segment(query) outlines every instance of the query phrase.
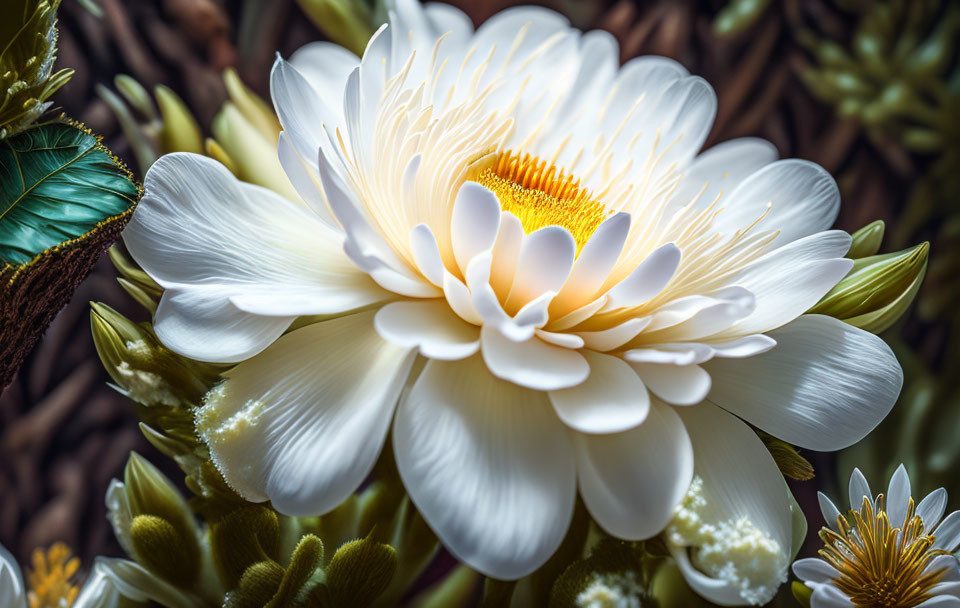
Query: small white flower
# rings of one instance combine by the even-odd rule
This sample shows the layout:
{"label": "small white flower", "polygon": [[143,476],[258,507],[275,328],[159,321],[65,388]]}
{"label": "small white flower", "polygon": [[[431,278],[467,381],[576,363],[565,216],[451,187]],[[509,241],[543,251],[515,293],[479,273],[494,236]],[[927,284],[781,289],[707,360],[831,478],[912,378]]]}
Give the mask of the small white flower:
{"label": "small white flower", "polygon": [[595,575],[588,585],[576,597],[576,608],[642,608],[643,604],[641,600],[644,594],[635,572],[629,571],[628,572],[600,575]]}
{"label": "small white flower", "polygon": [[954,554],[960,546],[960,511],[954,511],[944,519],[948,493],[942,488],[935,490],[916,505],[912,497],[909,477],[904,466],[900,465],[890,480],[886,495],[873,496],[865,476],[855,468],[849,480],[850,511],[841,512],[829,498],[819,493],[820,506],[829,527],[820,532],[826,546],[820,551],[821,557],[798,560],[793,566],[794,573],[812,589],[811,608],[895,607],[900,608],[960,608],[960,565]]}
{"label": "small white flower", "polygon": [[[238,363],[206,401],[197,425],[224,477],[240,494],[291,515],[317,515],[333,509],[363,482],[391,431],[398,469],[414,504],[451,552],[484,575],[511,580],[536,570],[557,549],[569,524],[578,489],[594,519],[611,534],[630,541],[649,538],[664,529],[697,472],[711,504],[746,514],[760,532],[785,548],[790,544],[790,508],[777,467],[756,435],[741,419],[794,444],[823,451],[841,448],[865,436],[892,408],[903,378],[898,363],[883,340],[826,316],[803,315],[849,271],[849,234],[829,230],[839,210],[839,191],[826,170],[803,160],[777,160],[774,146],[758,139],[737,139],[698,154],[712,123],[717,101],[709,85],[670,59],[643,56],[620,67],[614,38],[603,31],[580,33],[558,13],[532,6],[505,10],[475,30],[467,15],[447,5],[389,2],[390,22],[375,34],[361,59],[328,42],[312,44],[274,65],[270,89],[281,124],[278,156],[302,202],[236,180],[223,166],[201,156],[180,154],[163,157],[148,171],[143,198],[124,236],[132,255],[165,290],[154,320],[157,335],[169,348],[197,360]],[[287,331],[302,316],[312,321]]]}

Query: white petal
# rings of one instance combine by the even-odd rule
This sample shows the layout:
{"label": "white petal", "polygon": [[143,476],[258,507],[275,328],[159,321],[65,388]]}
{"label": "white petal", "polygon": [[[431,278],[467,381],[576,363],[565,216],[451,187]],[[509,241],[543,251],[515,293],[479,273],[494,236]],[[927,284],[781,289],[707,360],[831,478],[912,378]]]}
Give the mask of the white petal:
{"label": "white petal", "polygon": [[640,425],[626,432],[606,435],[592,435],[576,434],[580,491],[588,510],[600,526],[615,537],[630,540],[650,538],[660,532],[671,519],[675,507],[685,495],[693,474],[693,452],[689,438],[681,420],[670,406],[652,401],[647,419]]}
{"label": "white petal", "polygon": [[440,287],[444,286],[444,279],[445,269],[436,240],[430,228],[425,224],[419,224],[412,229],[410,238],[411,244],[411,251],[418,268],[423,275],[434,284]]}
{"label": "white petal", "polygon": [[576,251],[576,244],[571,234],[564,228],[557,226],[547,226],[525,236],[522,241],[512,286],[504,307],[508,312],[517,310],[530,301],[548,291],[558,292],[570,274]]}
{"label": "white petal", "polygon": [[651,317],[640,317],[630,319],[608,329],[595,331],[579,332],[575,334],[583,339],[587,347],[599,351],[609,351],[620,347],[634,338],[650,324]]}
{"label": "white petal", "polygon": [[947,551],[951,553],[955,552],[960,544],[960,511],[954,511],[944,519],[936,529],[935,534],[936,539],[933,548]]}
{"label": "white petal", "polygon": [[848,484],[849,502],[851,510],[859,510],[862,505],[864,496],[872,502],[873,498],[869,485],[865,477],[859,469],[855,468],[852,473]]}
{"label": "white petal", "polygon": [[524,342],[516,342],[505,336],[495,328],[485,325],[481,333],[483,358],[492,373],[499,378],[533,389],[547,391],[571,387],[580,384],[587,378],[590,368],[583,356],[578,352],[545,343],[537,337],[533,337]]}
{"label": "white petal", "polygon": [[490,284],[497,293],[507,293],[511,286],[515,275],[520,251],[524,238],[524,231],[520,220],[508,212],[501,212],[500,229],[495,242],[492,257],[491,273],[489,279]]}
{"label": "white petal", "polygon": [[720,606],[737,606],[746,605],[737,588],[731,583],[708,576],[697,569],[690,561],[686,548],[670,546],[669,548],[685,580],[696,593],[713,603]]}
{"label": "white petal", "polygon": [[711,375],[698,365],[683,365],[651,363],[631,363],[632,367],[652,392],[665,401],[674,405],[688,406],[700,403],[709,393],[711,386]]}
{"label": "white petal", "polygon": [[586,381],[575,387],[550,392],[551,403],[561,420],[575,430],[585,433],[617,433],[636,427],[646,419],[650,406],[650,399],[644,384],[628,364],[618,357],[598,353],[587,350],[582,353],[590,367],[590,375]]}
{"label": "white petal", "polygon": [[603,221],[584,246],[573,265],[569,278],[551,305],[551,312],[555,314],[566,314],[570,308],[582,305],[593,300],[597,292],[602,286],[619,257],[630,228],[630,216],[626,213],[619,213]]}
{"label": "white petal", "polygon": [[755,333],[764,333],[788,323],[811,308],[850,271],[853,261],[842,257],[849,247],[851,240],[849,235],[841,231],[828,231],[800,239],[777,249],[747,265],[733,281],[737,285],[747,289],[756,296],[756,307],[752,314],[735,325],[728,334],[732,338]]}
{"label": "white petal", "polygon": [[709,345],[715,350],[715,356],[729,358],[744,358],[749,357],[766,352],[776,346],[776,341],[768,336],[763,334],[753,334],[732,341],[719,343],[714,343]]}
{"label": "white petal", "polygon": [[919,608],[960,608],[960,598],[953,596],[941,595],[936,597],[932,597],[916,605]]}
{"label": "white petal", "polygon": [[714,378],[710,400],[766,431],[795,445],[821,451],[837,450],[860,440],[884,418],[895,402],[902,384],[902,370],[890,348],[878,337],[832,318],[819,315],[804,315],[788,325],[770,334],[779,344],[769,352],[746,359],[714,359],[702,365]]}
{"label": "white petal", "polygon": [[925,574],[941,571],[941,582],[960,582],[960,565],[954,555],[939,555],[932,560],[926,567],[924,571]]}
{"label": "white petal", "polygon": [[837,532],[838,529],[838,518],[840,514],[838,509],[831,499],[821,492],[818,492],[818,502],[824,519],[829,527]]}
{"label": "white petal", "polygon": [[558,547],[568,527],[575,498],[575,464],[566,432],[547,402],[545,394],[524,389],[491,377],[478,357],[452,363],[429,361],[397,412],[392,435],[398,469],[414,504],[447,548],[461,561],[486,575],[501,579],[514,579],[530,573],[544,563]]}
{"label": "white petal", "polygon": [[360,485],[375,463],[389,427],[391,415],[413,361],[413,351],[384,342],[373,328],[373,312],[363,312],[303,327],[284,336],[258,356],[244,362],[224,373],[225,380],[209,394],[198,418],[198,429],[210,448],[213,459],[231,487],[252,502],[271,500],[274,507],[283,514],[299,516],[320,515],[336,507]]}
{"label": "white petal", "polygon": [[937,525],[944,514],[947,502],[947,491],[943,488],[939,488],[926,496],[919,504],[916,509],[916,515],[920,517],[923,522],[925,530],[927,534],[932,534]]}
{"label": "white petal", "polygon": [[157,161],[147,173],[144,196],[123,236],[132,256],[166,289],[156,316],[157,331],[166,333],[170,348],[192,358],[217,361],[236,361],[260,351],[283,331],[295,315],[332,314],[371,304],[389,297],[357,269],[341,252],[342,237],[309,211],[268,190],[240,182],[220,163],[195,154],[170,154]]}
{"label": "white petal", "polygon": [[566,348],[573,349],[579,349],[584,347],[584,340],[578,336],[571,334],[559,332],[551,332],[540,329],[536,329],[534,333],[545,342]]}
{"label": "white petal", "polygon": [[682,180],[669,209],[665,214],[665,218],[669,219],[671,212],[689,204],[695,197],[700,196],[697,206],[704,208],[712,204],[721,193],[726,193],[721,200],[721,206],[725,206],[726,196],[747,177],[762,167],[776,160],[778,155],[776,147],[768,141],[757,138],[746,137],[726,141],[713,146],[695,158],[685,170]]}
{"label": "white petal", "polygon": [[655,296],[667,285],[679,265],[681,253],[678,247],[671,242],[660,247],[649,255],[622,281],[609,290],[608,294],[609,300],[605,309],[614,309],[622,307],[639,305]]}
{"label": "white petal", "polygon": [[[342,113],[327,104],[310,83],[295,67],[278,56],[274,63],[270,76],[270,87],[271,97],[280,122],[296,152],[310,168],[314,169],[318,152],[322,147],[331,151],[325,125],[334,128],[342,122]],[[341,86],[340,92],[341,98],[343,89]]]}
{"label": "white petal", "polygon": [[854,605],[847,596],[834,586],[830,584],[816,585],[811,598],[811,608],[854,608]]}
{"label": "white petal", "polygon": [[327,107],[342,115],[343,93],[348,76],[360,64],[360,59],[350,51],[340,45],[330,42],[321,41],[309,43],[297,50],[290,58],[289,62],[310,84]]}
{"label": "white petal", "polygon": [[839,578],[840,574],[836,569],[825,561],[817,558],[806,558],[795,561],[792,567],[794,574],[805,582],[826,583],[834,579]]}
{"label": "white petal", "polygon": [[750,315],[756,309],[756,301],[752,292],[739,286],[730,286],[710,294],[711,303],[702,306],[687,319],[655,332],[648,329],[644,336],[644,342],[685,342],[705,339],[718,334],[728,329],[740,320]]}
{"label": "white petal", "polygon": [[22,574],[16,560],[4,547],[0,545],[0,606],[12,608],[27,608],[27,599]]}
{"label": "white petal", "polygon": [[452,244],[455,258],[462,272],[466,272],[469,263],[476,255],[493,247],[499,229],[501,212],[499,200],[490,190],[474,182],[465,182],[458,192],[453,209],[451,223]]}
{"label": "white petal", "polygon": [[457,278],[445,269],[443,287],[445,296],[452,310],[463,319],[472,324],[479,325],[483,324],[483,319],[474,307],[470,290]]}
{"label": "white petal", "polygon": [[77,608],[111,608],[130,605],[131,600],[140,604],[153,604],[173,608],[195,608],[203,603],[194,595],[181,590],[153,574],[135,562],[129,560],[103,557],[96,557],[93,568],[72,607]]}
{"label": "white petal", "polygon": [[701,363],[710,359],[714,356],[715,352],[713,346],[692,342],[690,343],[676,343],[658,344],[652,347],[644,347],[625,351],[622,356],[628,361],[635,363],[669,364],[683,366]]}
{"label": "white petal", "polygon": [[[703,480],[702,495],[705,501],[701,516],[706,524],[734,523],[744,519],[781,548],[774,564],[762,564],[771,580],[754,582],[762,584],[771,592],[785,579],[790,559],[792,539],[792,519],[790,501],[781,473],[766,447],[753,430],[734,416],[709,403],[703,403],[694,407],[677,409],[690,437],[694,452],[695,474]],[[712,601],[724,605],[745,605],[743,598],[736,602],[731,595],[731,585],[707,585],[710,578],[700,579],[692,568],[683,568],[686,580],[699,592]],[[732,560],[729,567],[738,568],[738,562],[747,560],[741,556]],[[764,560],[773,559],[765,554]],[[733,587],[738,596],[740,591]]]}
{"label": "white petal", "polygon": [[733,232],[746,227],[762,216],[769,204],[770,210],[757,227],[766,230],[781,230],[776,242],[783,245],[803,237],[826,230],[832,226],[839,212],[840,200],[839,190],[832,176],[821,167],[809,161],[798,159],[787,159],[768,164],[745,179],[730,194],[726,201],[721,201],[723,209],[713,225],[716,229],[725,232]]}
{"label": "white petal", "polygon": [[449,360],[466,358],[478,351],[480,344],[480,328],[465,322],[453,312],[445,300],[400,301],[388,304],[376,313],[374,324],[377,330],[384,339],[399,346],[408,348],[419,347],[420,354],[429,358]]}
{"label": "white petal", "polygon": [[889,483],[886,498],[886,511],[890,522],[893,527],[902,527],[904,524],[911,496],[911,487],[909,477],[903,464],[900,464],[896,470]]}
{"label": "white petal", "polygon": [[[960,582],[941,582],[934,585],[930,590],[930,594],[934,596],[949,596],[951,599],[960,601]],[[918,607],[925,605],[922,602]]]}

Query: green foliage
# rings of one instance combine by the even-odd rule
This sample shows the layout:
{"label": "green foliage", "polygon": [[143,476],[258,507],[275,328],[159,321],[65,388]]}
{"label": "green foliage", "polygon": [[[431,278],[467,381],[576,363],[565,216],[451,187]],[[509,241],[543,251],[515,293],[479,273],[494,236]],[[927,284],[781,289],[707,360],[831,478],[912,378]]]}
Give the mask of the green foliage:
{"label": "green foliage", "polygon": [[13,265],[26,264],[43,251],[83,236],[111,218],[129,211],[137,202],[139,191],[130,174],[100,142],[99,138],[76,126],[62,123],[51,123],[32,128],[0,143],[0,261]]}
{"label": "green foliage", "polygon": [[29,125],[48,104],[47,100],[70,79],[74,70],[66,69],[51,74],[56,52],[56,12],[61,0],[10,0],[4,3],[3,18],[0,22],[0,105],[0,138],[6,137]]}

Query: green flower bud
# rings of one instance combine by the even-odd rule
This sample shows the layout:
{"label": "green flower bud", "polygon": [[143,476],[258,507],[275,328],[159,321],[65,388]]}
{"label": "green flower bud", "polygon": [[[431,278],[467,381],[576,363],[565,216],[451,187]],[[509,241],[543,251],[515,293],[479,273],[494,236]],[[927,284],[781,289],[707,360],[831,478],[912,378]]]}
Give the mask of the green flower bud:
{"label": "green flower bud", "polygon": [[326,569],[327,584],[333,606],[349,606],[359,608],[370,606],[388,587],[397,569],[398,559],[396,550],[390,546],[367,538],[346,543],[337,550]]}
{"label": "green flower bud", "polygon": [[113,265],[124,279],[131,284],[136,286],[140,290],[152,298],[153,302],[152,306],[155,308],[163,290],[150,276],[136,265],[120,245],[115,244],[108,249],[108,254]]}
{"label": "green flower bud", "polygon": [[799,604],[805,608],[810,608],[813,590],[808,587],[799,581],[792,581],[791,588],[792,594]]}
{"label": "green flower bud", "polygon": [[204,143],[206,155],[216,160],[225,166],[229,170],[236,175],[238,170],[236,164],[223,147],[214,139],[207,137]]}
{"label": "green flower bud", "polygon": [[232,588],[237,586],[241,578],[250,566],[259,562],[278,560],[279,526],[277,515],[273,510],[261,505],[250,505],[232,511],[219,521],[213,523],[210,537],[211,549],[215,565],[223,580]]}
{"label": "green flower bud", "polygon": [[279,589],[284,577],[284,569],[275,562],[268,560],[253,564],[247,568],[241,577],[236,589],[228,593],[224,604],[226,608],[262,608],[267,606]]}
{"label": "green flower bud", "polygon": [[758,431],[758,435],[765,445],[784,476],[797,481],[806,481],[814,478],[814,470],[810,462],[800,455],[794,446],[762,431]]}
{"label": "green flower bud", "polygon": [[314,535],[306,535],[300,542],[294,552],[277,591],[265,608],[285,608],[292,605],[304,587],[314,576],[320,566],[323,559],[324,549],[322,541]]}
{"label": "green flower bud", "polygon": [[732,0],[717,15],[713,24],[714,33],[722,36],[736,34],[750,28],[764,13],[770,4],[770,0]]}
{"label": "green flower bud", "polygon": [[162,124],[160,135],[161,144],[166,152],[185,151],[183,152],[203,153],[203,137],[201,129],[189,109],[180,97],[170,89],[162,85],[158,85],[153,91],[161,114]]}
{"label": "green flower bud", "polygon": [[332,41],[345,47],[358,55],[362,54],[370,37],[374,32],[370,7],[362,0],[297,0],[300,7],[320,30]]}
{"label": "green flower bud", "polygon": [[877,254],[879,250],[885,231],[885,223],[881,220],[876,220],[858,230],[852,234],[852,244],[846,256],[851,259],[857,259]]}
{"label": "green flower bud", "polygon": [[912,302],[919,288],[926,270],[929,244],[925,242],[912,248],[899,252],[856,259],[852,271],[842,280],[815,306],[807,312],[833,316],[859,328],[876,333],[884,331],[900,318]]}
{"label": "green flower bud", "polygon": [[190,586],[196,581],[201,557],[197,525],[186,502],[173,485],[159,470],[136,452],[132,452],[125,469],[123,486],[131,521],[130,539],[134,555],[141,564],[172,583]]}
{"label": "green flower bud", "polygon": [[133,556],[139,563],[164,580],[181,587],[190,588],[195,584],[199,574],[200,553],[195,534],[191,532],[186,537],[171,523],[164,518],[151,515],[139,515],[133,519],[131,529],[131,539],[133,550]]}
{"label": "green flower bud", "polygon": [[159,119],[153,100],[148,91],[136,80],[130,76],[125,74],[117,74],[114,79],[114,84],[117,90],[128,104],[139,113],[151,121]]}
{"label": "green flower bud", "polygon": [[281,129],[279,121],[272,107],[247,87],[241,80],[233,67],[224,71],[223,78],[229,97],[246,120],[269,141],[274,142],[278,139]]}

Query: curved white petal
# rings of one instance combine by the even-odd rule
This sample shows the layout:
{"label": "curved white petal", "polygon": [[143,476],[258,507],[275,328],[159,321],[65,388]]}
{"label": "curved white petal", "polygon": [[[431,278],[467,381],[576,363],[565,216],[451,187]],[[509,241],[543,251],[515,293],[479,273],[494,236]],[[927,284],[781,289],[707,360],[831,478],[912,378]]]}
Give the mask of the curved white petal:
{"label": "curved white petal", "polygon": [[896,401],[903,381],[902,369],[889,347],[877,336],[853,327],[833,318],[819,315],[805,315],[771,334],[778,344],[771,351],[746,359],[715,359],[703,364],[714,380],[710,400],[764,430],[790,443],[814,450],[829,451],[840,449],[860,440],[884,418]]}
{"label": "curved white petal", "polygon": [[630,215],[626,213],[618,213],[604,221],[586,243],[574,262],[570,275],[551,305],[551,313],[556,314],[565,314],[571,308],[579,306],[593,300],[618,259],[630,228]]}
{"label": "curved white petal", "polygon": [[891,526],[896,527],[903,527],[911,498],[911,487],[910,480],[904,465],[902,464],[898,466],[889,483],[885,500],[886,510]]}
{"label": "curved white petal", "polygon": [[851,475],[848,486],[849,502],[851,510],[859,510],[862,505],[864,496],[872,503],[873,497],[869,485],[865,477],[859,469],[855,468]]}
{"label": "curved white petal", "polygon": [[398,408],[393,429],[393,443],[399,472],[414,504],[444,544],[457,558],[484,574],[501,579],[515,579],[534,571],[550,557],[559,545],[569,525],[575,497],[575,464],[567,433],[548,405],[546,395],[497,380],[488,373],[479,357],[456,362],[430,361]]}
{"label": "curved white petal", "polygon": [[826,583],[840,576],[839,571],[822,559],[814,558],[806,558],[795,561],[792,567],[794,574],[805,582]]}
{"label": "curved white petal", "polygon": [[749,357],[766,352],[776,346],[776,341],[768,336],[763,334],[753,334],[727,342],[712,343],[710,346],[714,351],[716,356],[728,358],[744,358]]}
{"label": "curved white petal", "polygon": [[576,244],[570,232],[560,226],[547,226],[525,236],[522,242],[517,261],[516,271],[511,289],[504,306],[508,312],[517,310],[548,291],[558,292],[563,285],[570,273],[576,253]]}
{"label": "curved white petal", "polygon": [[598,353],[586,350],[583,355],[590,367],[590,375],[586,381],[575,387],[550,392],[550,400],[560,419],[574,430],[585,433],[598,434],[617,433],[639,426],[646,418],[650,408],[650,398],[644,384],[628,364],[618,357]]}
{"label": "curved white petal", "polygon": [[673,409],[656,401],[652,401],[647,419],[637,427],[621,433],[602,435],[576,434],[579,485],[586,507],[599,525],[618,538],[636,540],[652,537],[661,531],[671,519],[675,508],[686,492],[692,478],[694,465],[691,443],[683,424]]}
{"label": "curved white petal", "polygon": [[924,529],[928,534],[932,533],[942,518],[946,508],[947,500],[947,491],[943,488],[938,488],[926,496],[919,504],[916,509],[916,515],[920,517],[924,525]]}
{"label": "curved white petal", "polygon": [[[710,550],[710,554],[701,558],[707,562],[696,566],[716,568],[724,574],[705,572],[728,584],[716,588],[705,584],[693,587],[710,600],[723,605],[739,605],[768,602],[786,576],[792,550],[792,519],[789,495],[779,469],[763,443],[752,429],[734,416],[709,403],[703,403],[694,407],[676,409],[686,428],[693,446],[696,475],[702,480],[702,494],[705,504],[698,512],[703,523],[731,529],[732,539],[722,535],[712,546],[695,548],[701,551]],[[755,549],[755,555],[738,547],[736,534],[745,524],[774,544]],[[681,567],[692,586],[697,579],[690,569]],[[739,601],[731,601],[730,586],[740,595]],[[770,555],[775,546],[776,554]]]}
{"label": "curved white petal", "polygon": [[960,544],[960,511],[954,511],[944,519],[936,529],[935,532],[936,539],[933,548],[947,551],[951,553],[955,552]]}
{"label": "curved white petal", "polygon": [[12,608],[27,608],[27,595],[20,569],[15,558],[0,544],[0,606]]}
{"label": "curved white petal", "polygon": [[475,182],[466,182],[461,186],[454,203],[451,222],[451,233],[453,252],[461,271],[465,273],[470,262],[476,255],[493,247],[499,230],[501,212],[499,200],[493,192]]}
{"label": "curved white petal", "polygon": [[703,368],[696,364],[684,365],[653,363],[631,363],[632,367],[652,392],[665,401],[671,404],[683,406],[694,405],[701,402],[709,393],[711,386],[711,376]]}
{"label": "curved white petal", "polygon": [[781,231],[776,242],[782,245],[830,228],[836,220],[840,204],[840,195],[835,180],[825,169],[809,161],[798,159],[787,159],[770,163],[742,181],[722,204],[723,210],[718,216],[714,224],[715,229],[724,232],[733,232],[751,224],[766,212],[766,217],[756,226],[761,229]]}
{"label": "curved white petal", "polygon": [[651,323],[651,317],[639,317],[629,319],[608,329],[594,331],[576,332],[576,335],[583,339],[587,347],[599,351],[610,351],[618,348],[633,339]]}
{"label": "curved white petal", "polygon": [[360,64],[360,58],[342,46],[328,41],[317,41],[303,46],[291,55],[289,62],[310,84],[327,107],[343,116],[343,94],[348,76]]}
{"label": "curved white petal", "polygon": [[481,341],[483,358],[491,372],[499,378],[533,389],[546,391],[572,387],[582,383],[588,376],[590,369],[588,363],[579,352],[545,343],[536,336],[522,342],[514,341],[495,328],[485,325],[481,332]]}
{"label": "curved white petal", "polygon": [[679,264],[681,257],[681,253],[678,247],[671,242],[660,247],[647,256],[627,277],[607,292],[609,299],[605,308],[609,310],[623,307],[639,305],[657,295],[667,284],[673,276]]}
{"label": "curved white petal", "polygon": [[134,259],[166,289],[156,315],[157,330],[172,349],[192,358],[216,361],[235,361],[253,355],[275,339],[296,315],[340,313],[389,298],[387,294],[361,273],[341,252],[342,237],[314,214],[268,190],[238,181],[223,165],[201,155],[169,154],[156,161],[146,175],[144,196],[125,231],[124,240]]}
{"label": "curved white petal", "polygon": [[379,337],[373,327],[373,312],[368,311],[309,325],[289,333],[257,356],[224,373],[225,380],[209,393],[198,417],[198,430],[210,448],[212,458],[231,487],[254,503],[269,500],[280,513],[297,516],[320,515],[334,508],[359,486],[374,465],[390,424],[391,415],[414,358],[412,350],[392,345]]}
{"label": "curved white petal", "polygon": [[97,557],[82,589],[71,608],[110,608],[128,605],[132,601],[141,604],[152,603],[171,608],[197,608],[204,605],[204,600],[180,589],[154,575],[137,563],[129,560],[103,557]]}
{"label": "curved white petal", "polygon": [[315,162],[306,160],[297,153],[289,132],[280,132],[277,150],[279,161],[288,179],[302,199],[313,209],[322,220],[335,231],[342,232],[340,225],[326,201]]}
{"label": "curved white petal", "polygon": [[828,526],[835,531],[838,529],[838,518],[840,513],[833,501],[822,492],[818,492],[818,503],[822,514]]}
{"label": "curved white petal", "polygon": [[814,591],[811,597],[811,608],[855,608],[855,606],[846,595],[832,584],[822,584],[814,587]]}
{"label": "curved white petal", "polygon": [[652,347],[645,347],[628,350],[623,353],[624,359],[633,363],[669,364],[683,366],[702,363],[712,358],[716,352],[713,346],[694,342],[688,343],[674,343],[658,344]]}
{"label": "curved white petal", "polygon": [[391,302],[376,312],[374,323],[376,329],[385,340],[402,347],[418,347],[421,355],[434,359],[452,360],[465,358],[477,352],[480,346],[480,328],[464,321],[453,312],[445,300]]}

